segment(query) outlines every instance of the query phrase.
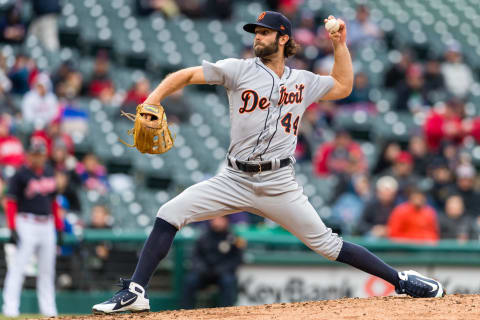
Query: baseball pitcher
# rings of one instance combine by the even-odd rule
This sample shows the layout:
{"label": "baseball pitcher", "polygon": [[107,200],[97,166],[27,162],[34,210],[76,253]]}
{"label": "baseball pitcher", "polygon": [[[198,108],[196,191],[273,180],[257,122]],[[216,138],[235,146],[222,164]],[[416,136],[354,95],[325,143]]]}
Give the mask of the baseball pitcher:
{"label": "baseball pitcher", "polygon": [[441,284],[414,271],[399,272],[386,264],[363,247],[345,241],[326,227],[295,180],[293,156],[300,122],[305,109],[312,103],[319,100],[336,100],[348,96],[352,90],[353,78],[352,62],[346,43],[347,29],[345,23],[330,16],[325,22],[332,31],[329,35],[334,49],[334,66],[329,76],[320,76],[308,71],[292,69],[285,65],[285,59],[295,54],[296,49],[290,21],[278,12],[267,11],[260,14],[256,22],[244,25],[244,31],[255,34],[253,47],[256,58],[246,59],[226,59],[212,63],[204,60],[201,66],[183,69],[167,76],[149,96],[143,105],[159,105],[164,98],[186,85],[197,84],[223,85],[227,89],[231,128],[230,136],[231,140],[227,155],[225,169],[215,177],[192,186],[160,208],[152,231],[143,248],[137,265],[131,280],[123,280],[123,288],[108,301],[93,306],[93,313],[111,313],[127,311],[146,311],[150,309],[145,289],[157,265],[167,254],[177,231],[186,224],[240,211],[248,211],[273,220],[299,238],[305,245],[326,258],[345,263],[386,280],[395,286],[397,293],[404,293],[414,297],[443,297],[444,290]]}

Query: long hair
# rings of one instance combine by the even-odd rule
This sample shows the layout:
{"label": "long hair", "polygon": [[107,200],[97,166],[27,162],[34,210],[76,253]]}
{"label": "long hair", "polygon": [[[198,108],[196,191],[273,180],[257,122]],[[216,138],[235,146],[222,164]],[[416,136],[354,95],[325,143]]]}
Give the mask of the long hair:
{"label": "long hair", "polygon": [[[284,57],[287,58],[295,55],[297,51],[298,51],[300,47],[295,41],[293,38],[289,38],[284,47]],[[278,44],[279,36],[280,38],[280,33],[278,32],[277,31],[276,40]]]}

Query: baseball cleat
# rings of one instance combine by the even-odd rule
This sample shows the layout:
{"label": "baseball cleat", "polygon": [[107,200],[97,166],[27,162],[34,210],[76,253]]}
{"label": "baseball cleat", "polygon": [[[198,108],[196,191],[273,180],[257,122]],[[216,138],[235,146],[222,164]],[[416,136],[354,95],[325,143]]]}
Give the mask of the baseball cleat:
{"label": "baseball cleat", "polygon": [[433,279],[424,276],[413,270],[406,271],[400,272],[399,271],[398,275],[400,279],[399,286],[395,291],[399,294],[406,294],[418,298],[437,298],[445,296],[445,291],[441,283]]}
{"label": "baseball cleat", "polygon": [[144,288],[138,284],[129,280],[120,279],[122,289],[117,292],[112,298],[102,303],[94,305],[91,310],[95,314],[107,314],[125,312],[129,311],[132,312],[145,312],[150,310],[149,299],[148,299]]}

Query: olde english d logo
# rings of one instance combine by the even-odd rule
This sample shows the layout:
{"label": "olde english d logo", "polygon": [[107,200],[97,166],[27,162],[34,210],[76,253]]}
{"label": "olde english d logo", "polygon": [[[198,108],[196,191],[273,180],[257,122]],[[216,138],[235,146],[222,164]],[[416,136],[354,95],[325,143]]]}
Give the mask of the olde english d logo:
{"label": "olde english d logo", "polygon": [[261,109],[263,110],[269,107],[270,105],[270,101],[265,97],[261,97],[260,99],[258,94],[255,90],[249,89],[244,91],[243,91],[241,95],[241,98],[243,102],[243,106],[239,109],[239,113],[251,112],[255,110],[257,106]]}

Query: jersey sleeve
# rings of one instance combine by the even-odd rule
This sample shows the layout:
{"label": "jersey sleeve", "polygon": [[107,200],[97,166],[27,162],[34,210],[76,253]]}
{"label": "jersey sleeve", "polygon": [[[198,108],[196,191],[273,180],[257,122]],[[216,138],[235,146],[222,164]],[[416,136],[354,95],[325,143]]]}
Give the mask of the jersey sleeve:
{"label": "jersey sleeve", "polygon": [[240,72],[241,64],[241,59],[227,58],[229,59],[220,60],[215,63],[213,63],[203,60],[202,64],[204,76],[207,84],[217,85],[221,85],[231,90],[235,89]]}
{"label": "jersey sleeve", "polygon": [[304,72],[305,76],[305,82],[306,104],[307,107],[312,103],[317,101],[330,91],[334,84],[334,79],[330,76],[323,76],[315,74],[311,72]]}
{"label": "jersey sleeve", "polygon": [[21,171],[18,171],[9,179],[6,194],[7,197],[16,200],[21,197],[20,196],[22,191],[22,186]]}

